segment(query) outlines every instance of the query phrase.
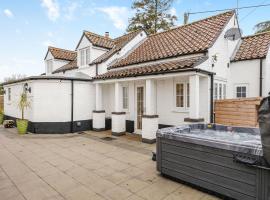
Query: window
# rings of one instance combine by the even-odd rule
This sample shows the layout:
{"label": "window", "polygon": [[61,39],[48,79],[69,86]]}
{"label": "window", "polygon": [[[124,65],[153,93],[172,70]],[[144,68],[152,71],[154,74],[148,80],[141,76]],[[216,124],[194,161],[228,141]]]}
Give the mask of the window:
{"label": "window", "polygon": [[128,87],[123,87],[123,109],[128,109]]}
{"label": "window", "polygon": [[247,86],[243,85],[238,85],[240,86],[236,86],[236,98],[246,98],[247,96]]}
{"label": "window", "polygon": [[184,85],[183,83],[180,83],[176,84],[176,107],[179,108],[183,108],[184,106]]}
{"label": "window", "polygon": [[223,90],[222,86],[223,87],[221,83],[219,85],[219,99],[222,99],[222,88]]}
{"label": "window", "polygon": [[223,84],[223,99],[226,99],[226,84]]}
{"label": "window", "polygon": [[175,108],[178,110],[182,111],[188,109],[190,106],[190,84],[185,82],[181,83],[175,83]]}
{"label": "window", "polygon": [[11,101],[11,88],[8,88],[8,101]]}
{"label": "window", "polygon": [[222,82],[216,82],[214,85],[214,98],[215,100],[222,99],[226,99],[226,84]]}
{"label": "window", "polygon": [[218,85],[216,82],[214,85],[214,99],[217,100],[218,98]]}
{"label": "window", "polygon": [[80,55],[80,65],[82,66],[86,65],[90,63],[90,48],[84,48],[86,49],[82,49],[79,51]]}
{"label": "window", "polygon": [[47,60],[47,73],[52,73],[53,69],[53,60]]}

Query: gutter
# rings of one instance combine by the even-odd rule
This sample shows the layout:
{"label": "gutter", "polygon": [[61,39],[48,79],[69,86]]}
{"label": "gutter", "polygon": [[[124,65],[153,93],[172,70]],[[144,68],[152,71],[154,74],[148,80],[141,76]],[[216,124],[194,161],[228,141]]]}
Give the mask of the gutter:
{"label": "gutter", "polygon": [[260,80],[259,85],[259,96],[262,97],[262,92],[263,94],[262,90],[263,84],[263,59],[260,59],[260,78],[259,82]]}
{"label": "gutter", "polygon": [[8,82],[4,83],[2,83],[0,84],[1,86],[8,85],[12,84],[17,83],[33,80],[71,80],[82,81],[89,82],[93,81],[92,77],[91,79],[85,78],[67,77],[51,76],[32,76],[22,79]]}

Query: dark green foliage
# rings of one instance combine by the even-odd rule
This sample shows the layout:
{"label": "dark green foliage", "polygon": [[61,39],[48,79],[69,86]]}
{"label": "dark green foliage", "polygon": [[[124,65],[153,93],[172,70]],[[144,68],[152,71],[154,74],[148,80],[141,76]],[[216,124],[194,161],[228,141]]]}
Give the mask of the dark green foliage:
{"label": "dark green foliage", "polygon": [[175,15],[170,14],[170,10],[173,2],[175,1],[173,0],[135,0],[132,5],[132,9],[136,11],[135,16],[130,19],[129,21],[129,25],[126,32],[130,32],[141,29],[145,30],[148,34],[153,34],[158,32],[161,31],[170,29],[174,25],[177,18]]}

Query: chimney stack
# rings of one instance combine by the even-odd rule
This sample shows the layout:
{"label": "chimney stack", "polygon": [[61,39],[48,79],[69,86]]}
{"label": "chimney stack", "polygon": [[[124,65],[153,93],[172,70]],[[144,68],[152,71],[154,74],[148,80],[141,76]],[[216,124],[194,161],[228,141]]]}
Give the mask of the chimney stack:
{"label": "chimney stack", "polygon": [[105,37],[108,38],[109,38],[109,32],[105,32]]}

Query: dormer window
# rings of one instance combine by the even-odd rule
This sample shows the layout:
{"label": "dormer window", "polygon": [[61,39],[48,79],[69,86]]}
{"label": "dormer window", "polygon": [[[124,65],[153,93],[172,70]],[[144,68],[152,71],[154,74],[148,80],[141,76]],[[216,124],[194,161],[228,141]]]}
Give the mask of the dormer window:
{"label": "dormer window", "polygon": [[46,61],[47,63],[47,73],[50,74],[52,73],[53,69],[53,60],[48,60]]}
{"label": "dormer window", "polygon": [[80,59],[80,66],[88,65],[90,62],[90,48],[85,48],[80,50],[79,49]]}

